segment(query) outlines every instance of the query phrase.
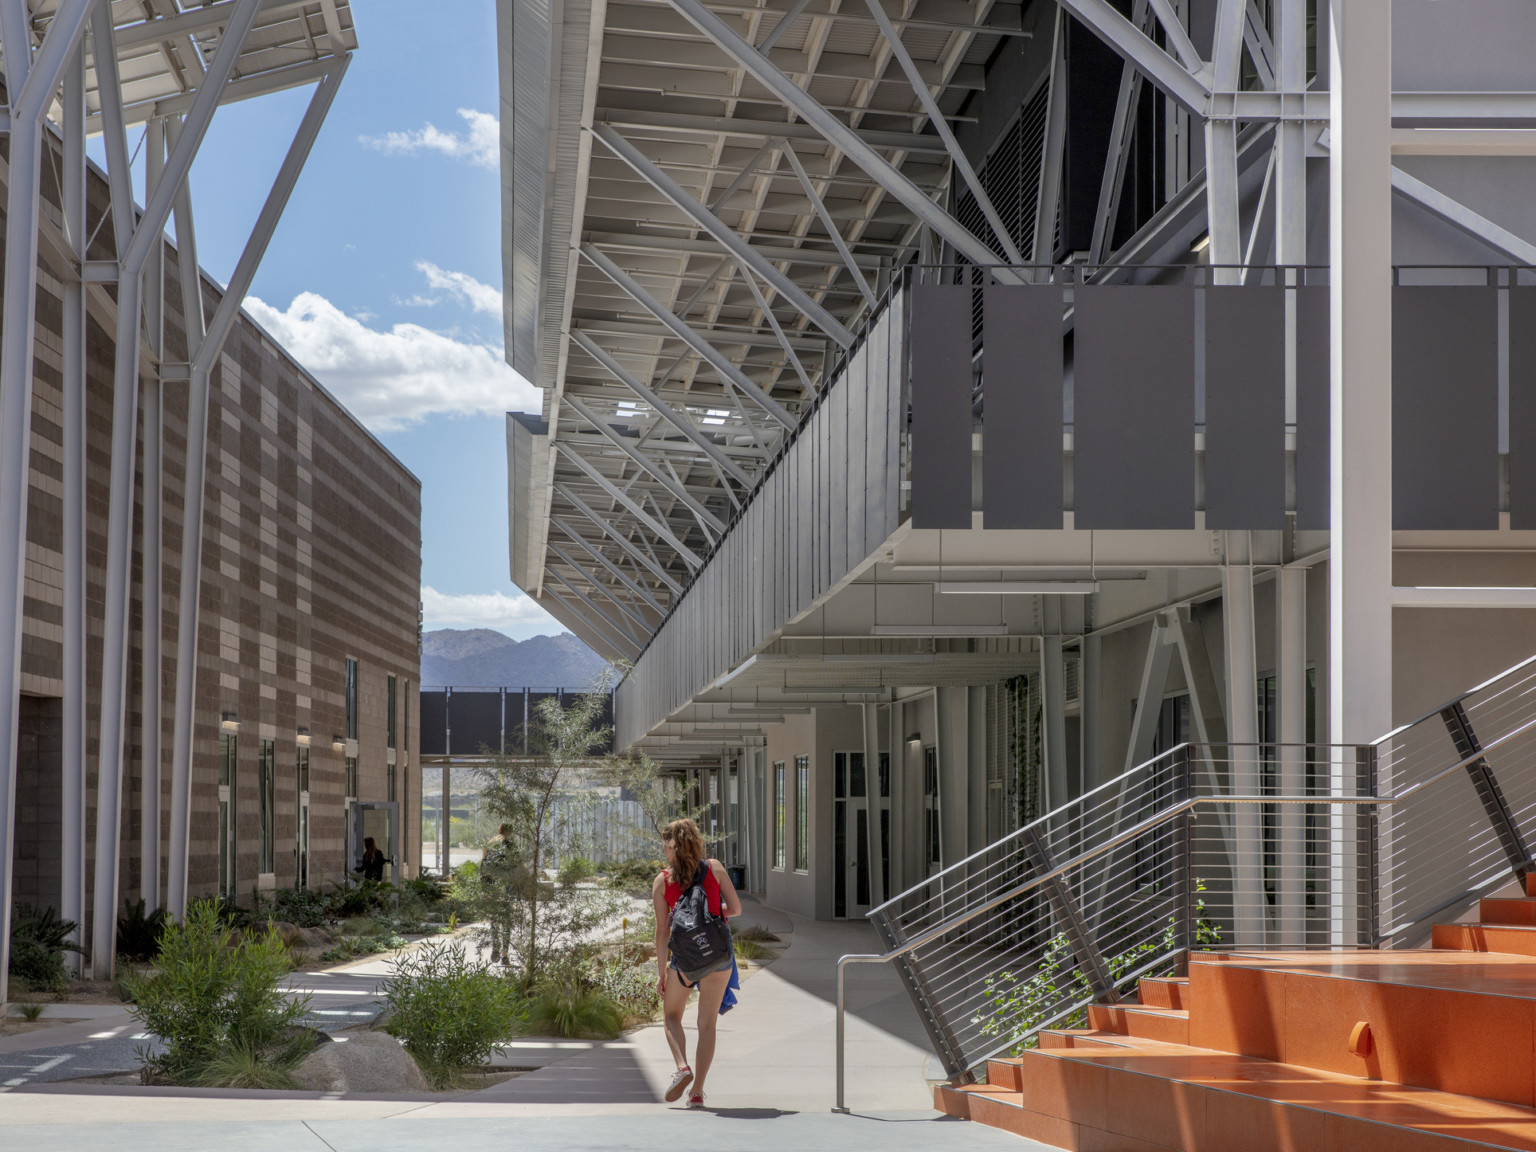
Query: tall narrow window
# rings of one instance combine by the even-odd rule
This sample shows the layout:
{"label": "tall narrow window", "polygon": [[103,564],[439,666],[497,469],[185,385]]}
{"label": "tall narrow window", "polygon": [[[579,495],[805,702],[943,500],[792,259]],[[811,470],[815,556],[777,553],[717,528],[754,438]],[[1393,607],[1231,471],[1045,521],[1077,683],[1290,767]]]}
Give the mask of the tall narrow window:
{"label": "tall narrow window", "polygon": [[773,764],[774,796],[774,866],[775,870],[783,870],[786,862],[786,764],[782,760]]}
{"label": "tall narrow window", "polygon": [[345,661],[345,709],[346,739],[355,741],[358,737],[358,672],[356,660],[348,657]]}
{"label": "tall narrow window", "polygon": [[236,826],[236,781],[237,735],[222,731],[219,736],[218,777],[218,815],[219,893],[222,898],[234,896],[236,888],[236,863],[234,847]]}
{"label": "tall narrow window", "polygon": [[809,756],[800,756],[795,759],[796,771],[796,820],[795,867],[797,871],[807,871],[809,867],[809,811],[810,807],[809,792]]}
{"label": "tall narrow window", "polygon": [[397,766],[393,763],[387,764],[387,799],[391,802],[397,801]]}
{"label": "tall narrow window", "polygon": [[309,784],[310,748],[302,745],[297,748],[296,763],[296,786],[298,813],[296,847],[296,885],[300,888],[307,888],[309,839]]}
{"label": "tall narrow window", "polygon": [[410,723],[409,719],[410,705],[410,683],[407,679],[405,683],[405,689],[402,702],[402,751],[409,752],[409,729]]}
{"label": "tall narrow window", "polygon": [[390,674],[387,678],[387,691],[386,748],[393,749],[397,747],[397,677]]}
{"label": "tall narrow window", "polygon": [[349,756],[345,758],[345,791],[344,795],[348,798],[356,798],[358,794],[358,758]]}
{"label": "tall narrow window", "polygon": [[258,871],[264,875],[275,872],[275,741],[263,738],[259,743],[258,799],[259,830]]}
{"label": "tall narrow window", "polygon": [[939,868],[942,858],[940,792],[936,748],[928,746],[923,749],[924,776],[925,856],[930,872]]}

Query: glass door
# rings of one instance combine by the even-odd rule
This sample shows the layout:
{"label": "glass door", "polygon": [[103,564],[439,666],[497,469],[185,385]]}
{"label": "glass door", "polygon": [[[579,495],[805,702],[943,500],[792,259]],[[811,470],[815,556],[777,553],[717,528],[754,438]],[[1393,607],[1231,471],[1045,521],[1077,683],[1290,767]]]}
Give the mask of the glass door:
{"label": "glass door", "polygon": [[867,793],[868,784],[863,752],[835,752],[834,760],[834,916],[838,918],[860,918],[871,908],[870,808]]}

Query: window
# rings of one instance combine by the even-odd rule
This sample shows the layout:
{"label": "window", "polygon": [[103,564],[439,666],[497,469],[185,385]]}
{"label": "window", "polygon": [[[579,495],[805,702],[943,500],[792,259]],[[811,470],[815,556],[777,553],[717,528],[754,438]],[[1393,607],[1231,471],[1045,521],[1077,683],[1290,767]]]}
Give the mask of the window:
{"label": "window", "polygon": [[296,846],[296,885],[300,888],[307,888],[307,871],[309,843],[309,786],[310,748],[301,745],[297,748],[296,763],[296,783],[298,814]]}
{"label": "window", "polygon": [[358,794],[358,758],[349,756],[345,758],[345,796],[349,798],[356,798]]}
{"label": "window", "polygon": [[387,764],[387,799],[391,802],[397,801],[397,766],[393,763]]}
{"label": "window", "polygon": [[937,869],[942,861],[941,817],[938,770],[936,748],[928,746],[923,749],[924,766],[925,858],[931,871]]}
{"label": "window", "polygon": [[231,733],[221,732],[219,737],[218,778],[218,811],[219,893],[221,897],[234,896],[236,887],[236,867],[234,847],[236,810],[235,806],[236,782],[237,736]]}
{"label": "window", "polygon": [[397,735],[396,721],[397,701],[397,678],[390,674],[387,678],[387,689],[386,748],[393,749],[397,747],[396,739]]}
{"label": "window", "polygon": [[409,724],[410,682],[406,681],[402,703],[403,707],[402,726],[402,751],[409,752]]}
{"label": "window", "polygon": [[807,871],[809,867],[809,757],[800,756],[795,759],[796,771],[796,821],[795,866],[797,871]]}
{"label": "window", "polygon": [[348,657],[345,661],[345,720],[346,728],[345,735],[348,740],[356,740],[358,736],[358,690],[357,661]]}
{"label": "window", "polygon": [[786,783],[786,764],[782,760],[773,764],[774,796],[774,867],[777,871],[785,868]]}
{"label": "window", "polygon": [[258,856],[258,871],[264,875],[275,872],[275,741],[263,738],[259,743],[258,799],[259,833]]}

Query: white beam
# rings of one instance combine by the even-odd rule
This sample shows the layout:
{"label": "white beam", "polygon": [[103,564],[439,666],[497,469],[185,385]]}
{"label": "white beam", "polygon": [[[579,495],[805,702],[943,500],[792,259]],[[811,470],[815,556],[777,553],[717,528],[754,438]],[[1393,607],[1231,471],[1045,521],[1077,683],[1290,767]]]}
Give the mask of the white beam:
{"label": "white beam", "polygon": [[695,571],[703,565],[703,560],[678,537],[667,524],[653,516],[636,500],[628,493],[621,489],[570,445],[562,441],[554,441],[555,446],[565,458],[596,483],[613,499],[627,510],[658,539],[664,542]]}
{"label": "white beam", "polygon": [[[1107,0],[1059,0],[1060,6],[1086,25],[1115,52],[1136,65],[1153,84],[1194,115],[1203,116],[1209,90],[1201,77],[1194,74],[1138,29]],[[1170,36],[1178,51],[1188,37]],[[1165,25],[1165,30],[1178,24],[1176,19]]]}
{"label": "white beam", "polygon": [[[1536,264],[1536,246],[1422,181],[1393,166],[1390,179],[1392,189],[1417,203],[1432,213],[1478,240],[1525,264]],[[1337,158],[1336,149],[1332,154]]]}
{"label": "white beam", "polygon": [[[1306,603],[1307,569],[1287,566],[1278,570],[1276,593],[1276,625],[1279,792],[1283,795],[1303,795],[1306,787],[1307,734]],[[1278,944],[1283,947],[1297,947],[1306,943],[1306,811],[1297,804],[1279,805]]]}
{"label": "white beam", "polygon": [[573,528],[558,516],[550,515],[551,524],[560,529],[573,541],[591,556],[602,567],[633,593],[648,604],[660,616],[665,616],[667,611],[648,589],[634,579]]}
{"label": "white beam", "polygon": [[552,484],[553,490],[600,528],[637,562],[652,572],[676,596],[680,596],[684,588],[656,560],[637,547],[611,522],[611,518],[599,514],[577,494],[566,486],[557,482]]}
{"label": "white beam", "polygon": [[[1222,568],[1223,602],[1223,630],[1226,664],[1230,784],[1235,795],[1258,795],[1262,791],[1259,768],[1256,646],[1254,608],[1253,573],[1250,564],[1230,562]],[[1237,805],[1233,817],[1236,835],[1236,869],[1233,893],[1237,945],[1262,946],[1265,942],[1265,899],[1262,842],[1262,814],[1256,805]],[[1239,533],[1227,532],[1229,557]]]}
{"label": "white beam", "polygon": [[802,163],[790,144],[785,141],[784,154],[840,256],[851,277],[872,310],[876,305],[876,300],[846,241],[831,216],[822,198],[813,185]]}
{"label": "white beam", "polygon": [[1475,608],[1520,609],[1536,608],[1536,587],[1466,587],[1398,586],[1391,589],[1391,603],[1396,608],[1437,608],[1470,609]]}

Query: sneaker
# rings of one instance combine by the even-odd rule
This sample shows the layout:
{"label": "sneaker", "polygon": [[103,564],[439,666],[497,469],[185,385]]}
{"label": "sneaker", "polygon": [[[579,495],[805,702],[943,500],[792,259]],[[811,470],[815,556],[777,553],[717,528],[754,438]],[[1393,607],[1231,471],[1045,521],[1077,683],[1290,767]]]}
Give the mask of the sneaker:
{"label": "sneaker", "polygon": [[676,1072],[669,1085],[664,1097],[666,1102],[674,1102],[678,1099],[693,1080],[693,1074],[690,1068],[685,1066]]}
{"label": "sneaker", "polygon": [[700,1091],[696,1091],[690,1094],[687,1104],[687,1108],[691,1110],[703,1110],[705,1107],[705,1099],[704,1094]]}

